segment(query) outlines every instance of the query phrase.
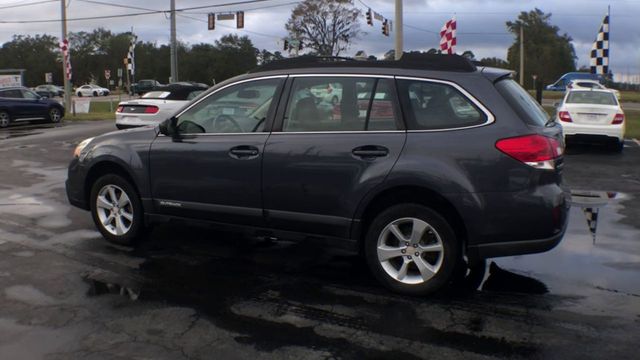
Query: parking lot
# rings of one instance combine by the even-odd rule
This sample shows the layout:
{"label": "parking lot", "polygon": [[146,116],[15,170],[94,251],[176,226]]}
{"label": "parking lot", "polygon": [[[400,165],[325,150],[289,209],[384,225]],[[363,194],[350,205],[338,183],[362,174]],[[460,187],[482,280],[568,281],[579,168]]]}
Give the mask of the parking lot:
{"label": "parking lot", "polygon": [[378,286],[359,256],[324,247],[322,243],[253,238],[213,231],[205,227],[170,224],[159,226],[135,249],[107,244],[95,229],[89,213],[68,205],[64,188],[67,167],[74,147],[82,139],[116,129],[111,121],[15,126],[0,132],[1,161],[0,220],[0,359],[127,359],[139,357],[158,359],[262,359],[463,358],[468,359],[509,358],[636,358],[640,328],[640,144],[629,138],[622,154],[611,153],[606,147],[575,145],[567,150],[564,172],[565,183],[574,193],[597,192],[607,199],[598,209],[597,238],[593,239],[578,195],[571,211],[568,231],[560,245],[548,253],[489,260],[485,279],[477,289],[450,288],[435,297],[418,298],[395,295]]}

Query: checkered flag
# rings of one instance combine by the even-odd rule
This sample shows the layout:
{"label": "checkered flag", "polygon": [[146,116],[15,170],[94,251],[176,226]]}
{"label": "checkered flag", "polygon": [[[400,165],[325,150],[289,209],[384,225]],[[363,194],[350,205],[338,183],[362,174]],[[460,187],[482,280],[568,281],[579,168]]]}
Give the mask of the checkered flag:
{"label": "checkered flag", "polygon": [[137,36],[136,35],[132,35],[128,52],[127,57],[127,70],[130,71],[130,74],[133,75],[135,74],[135,55],[134,51],[136,46]]}
{"label": "checkered flag", "polygon": [[591,52],[590,65],[591,73],[596,74],[607,74],[609,66],[609,13],[604,18],[596,39],[592,47]]}
{"label": "checkered flag", "polygon": [[455,54],[456,38],[456,28],[457,24],[455,18],[452,19],[446,22],[442,28],[440,32],[441,39],[440,42],[440,48],[443,53],[450,54]]}
{"label": "checkered flag", "polygon": [[599,209],[597,208],[585,207],[587,208],[583,208],[583,211],[586,217],[587,223],[587,224],[592,235],[593,241],[594,245],[595,244],[596,238],[596,230],[597,226],[598,214]]}

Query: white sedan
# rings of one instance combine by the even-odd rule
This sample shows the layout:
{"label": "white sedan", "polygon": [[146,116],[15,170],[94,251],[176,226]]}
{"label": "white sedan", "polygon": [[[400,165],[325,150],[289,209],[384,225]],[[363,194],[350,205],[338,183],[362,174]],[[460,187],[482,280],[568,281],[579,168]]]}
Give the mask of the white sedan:
{"label": "white sedan", "polygon": [[95,96],[93,97],[101,96],[105,96],[109,95],[110,91],[108,89],[92,84],[87,84],[89,85],[84,85],[79,87],[75,90],[75,94],[79,97],[86,96]]}
{"label": "white sedan", "polygon": [[625,118],[624,113],[614,93],[608,90],[575,88],[567,91],[557,110],[557,120],[562,126],[565,139],[570,138],[589,140],[605,140],[611,142],[617,152],[623,151],[625,128]]}
{"label": "white sedan", "polygon": [[168,85],[160,88],[156,91],[147,92],[139,99],[120,102],[116,110],[116,128],[121,129],[150,125],[156,125],[169,118],[182,107],[208,88],[196,85]]}

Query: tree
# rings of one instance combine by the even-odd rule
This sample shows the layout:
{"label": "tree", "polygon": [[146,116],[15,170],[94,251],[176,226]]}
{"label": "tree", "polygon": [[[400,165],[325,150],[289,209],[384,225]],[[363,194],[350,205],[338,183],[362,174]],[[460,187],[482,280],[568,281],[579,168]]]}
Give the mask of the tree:
{"label": "tree", "polygon": [[475,61],[475,54],[470,50],[466,50],[460,55],[463,57],[467,58],[468,60]]}
{"label": "tree", "polygon": [[306,48],[321,56],[339,56],[341,52],[348,49],[352,41],[358,38],[361,34],[359,20],[362,12],[354,6],[353,0],[305,0],[294,8],[285,27],[291,37],[303,42]]}
{"label": "tree", "polygon": [[45,73],[51,72],[55,82],[62,81],[62,69],[60,53],[58,49],[58,39],[49,35],[36,35],[34,36],[14,35],[12,40],[3,44],[0,50],[0,68],[26,69],[24,80],[25,85],[30,86],[35,86],[45,82]]}
{"label": "tree", "polygon": [[521,12],[516,21],[508,21],[506,25],[509,31],[515,35],[516,39],[509,49],[507,58],[511,69],[519,71],[520,57],[520,28],[524,29],[524,48],[525,54],[524,69],[525,88],[531,88],[533,82],[532,75],[537,75],[539,81],[550,82],[567,72],[575,71],[575,61],[576,57],[574,48],[571,43],[572,39],[567,34],[559,35],[559,27],[550,24],[551,14],[546,14],[538,9],[528,12]]}
{"label": "tree", "polygon": [[494,57],[489,57],[491,58],[482,58],[480,61],[481,65],[491,67],[509,69],[509,63],[506,61],[502,59]]}

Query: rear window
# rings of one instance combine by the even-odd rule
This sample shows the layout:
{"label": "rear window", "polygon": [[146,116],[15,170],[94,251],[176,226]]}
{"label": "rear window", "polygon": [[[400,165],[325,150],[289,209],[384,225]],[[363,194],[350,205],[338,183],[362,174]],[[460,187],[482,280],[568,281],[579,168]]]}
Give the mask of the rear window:
{"label": "rear window", "polygon": [[516,82],[513,79],[508,78],[498,81],[495,85],[498,91],[520,118],[530,125],[540,126],[544,126],[549,119],[549,116],[541,106],[533,97]]}
{"label": "rear window", "polygon": [[597,91],[572,91],[567,95],[566,103],[585,104],[610,105],[618,105],[615,97],[612,93]]}

